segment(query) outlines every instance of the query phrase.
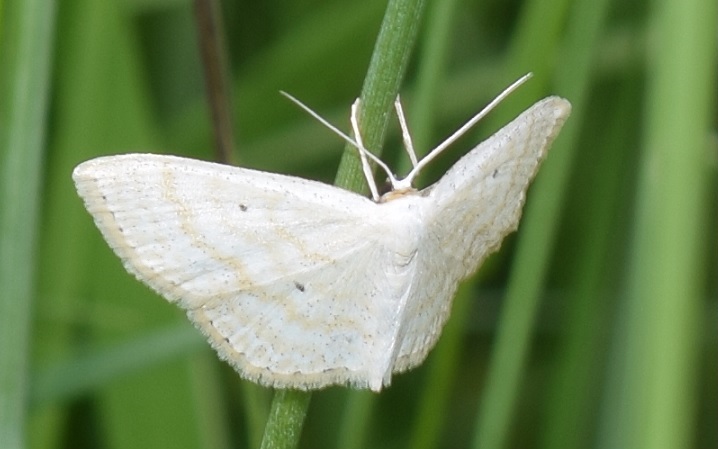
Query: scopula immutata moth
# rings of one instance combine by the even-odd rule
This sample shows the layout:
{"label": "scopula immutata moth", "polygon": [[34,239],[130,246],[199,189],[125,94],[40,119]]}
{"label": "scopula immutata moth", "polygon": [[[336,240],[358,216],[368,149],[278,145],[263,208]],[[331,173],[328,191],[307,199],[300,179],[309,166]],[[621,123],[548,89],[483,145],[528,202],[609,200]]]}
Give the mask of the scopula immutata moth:
{"label": "scopula immutata moth", "polygon": [[299,178],[171,156],[132,154],[96,158],[78,165],[72,174],[78,191],[101,233],[132,275],[187,311],[190,320],[207,336],[213,348],[245,378],[276,388],[315,389],[338,383],[377,391],[390,384],[392,374],[418,366],[434,345],[447,318],[458,282],[473,273],[488,255],[498,249],[503,237],[517,228],[527,188],[570,111],[570,103],[558,97],[544,98],[463,157],[436,183],[420,191],[410,185],[419,170],[525,78],[520,79],[466,125],[421,161],[416,161],[400,107],[396,106],[414,169],[402,180],[390,175],[393,191],[379,196],[366,159],[373,157],[362,147],[355,107],[351,116],[356,140],[343,136],[359,148],[373,199],[332,186]]}

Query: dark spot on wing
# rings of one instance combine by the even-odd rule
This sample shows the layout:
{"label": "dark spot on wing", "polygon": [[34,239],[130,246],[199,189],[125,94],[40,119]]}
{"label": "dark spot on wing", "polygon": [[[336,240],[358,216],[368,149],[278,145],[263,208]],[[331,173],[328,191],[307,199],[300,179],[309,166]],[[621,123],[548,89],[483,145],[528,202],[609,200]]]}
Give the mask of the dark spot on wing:
{"label": "dark spot on wing", "polygon": [[239,204],[239,207],[242,212],[243,210],[243,212],[248,210],[248,207],[244,204]]}
{"label": "dark spot on wing", "polygon": [[303,284],[296,281],[294,281],[295,288],[301,292],[303,292],[305,291],[305,287]]}
{"label": "dark spot on wing", "polygon": [[496,178],[499,172],[499,170],[497,169],[495,169],[492,174],[492,178]]}

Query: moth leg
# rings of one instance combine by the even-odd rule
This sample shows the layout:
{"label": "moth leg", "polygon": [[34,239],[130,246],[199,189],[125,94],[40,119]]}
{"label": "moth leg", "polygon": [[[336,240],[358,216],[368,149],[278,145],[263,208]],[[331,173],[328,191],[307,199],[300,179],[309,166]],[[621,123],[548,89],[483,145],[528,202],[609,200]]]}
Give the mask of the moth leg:
{"label": "moth leg", "polygon": [[401,103],[399,94],[397,96],[394,104],[401,128],[404,145],[407,152],[411,161],[413,167],[416,167],[418,163],[417,157],[414,148],[412,139],[410,134],[408,128],[406,120]]}

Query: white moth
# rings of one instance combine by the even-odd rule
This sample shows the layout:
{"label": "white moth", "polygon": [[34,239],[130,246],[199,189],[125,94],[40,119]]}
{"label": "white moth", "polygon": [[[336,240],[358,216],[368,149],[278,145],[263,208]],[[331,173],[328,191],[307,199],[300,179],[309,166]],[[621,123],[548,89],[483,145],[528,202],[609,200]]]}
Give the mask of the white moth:
{"label": "white moth", "polygon": [[397,106],[407,148],[415,167],[402,181],[389,174],[394,190],[380,197],[366,159],[373,157],[362,146],[354,105],[352,119],[356,142],[342,134],[359,148],[373,200],[343,189],[304,179],[176,157],[147,154],[132,154],[97,158],[78,165],[72,174],[77,189],[100,231],[130,273],[172,302],[185,309],[190,320],[206,335],[219,356],[231,364],[244,378],[276,388],[316,389],[335,384],[347,384],[376,391],[390,384],[392,374],[418,366],[433,347],[448,316],[458,282],[473,273],[488,255],[498,249],[503,237],[517,228],[527,189],[549,147],[570,112],[570,103],[558,97],[544,98],[459,160],[436,184],[417,192],[410,184],[421,168],[527,77],[523,77],[419,163],[415,158],[401,109]]}

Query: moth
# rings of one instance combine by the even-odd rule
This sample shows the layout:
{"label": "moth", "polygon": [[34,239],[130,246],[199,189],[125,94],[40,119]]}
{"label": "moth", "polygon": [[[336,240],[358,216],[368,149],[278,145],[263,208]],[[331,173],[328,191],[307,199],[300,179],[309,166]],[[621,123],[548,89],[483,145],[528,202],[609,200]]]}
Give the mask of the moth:
{"label": "moth", "polygon": [[[447,319],[458,283],[476,271],[487,256],[498,249],[504,237],[517,228],[527,189],[571,110],[570,102],[554,96],[539,101],[455,163],[437,183],[418,191],[411,183],[422,168],[527,77],[523,78],[506,90],[485,109],[420,161],[416,159],[401,108],[396,104],[407,149],[415,168],[403,179],[397,179],[384,164],[363,147],[357,116],[357,102],[351,112],[354,140],[328,125],[358,149],[373,198],[310,180],[172,156],[137,154],[102,157],[79,164],[72,174],[77,190],[102,234],[129,272],[169,301],[186,310],[188,317],[207,337],[214,350],[245,378],[273,388],[316,389],[337,383],[379,391],[390,384],[392,375],[420,365],[436,342]],[[393,190],[380,196],[373,179],[369,158],[385,168]]]}

